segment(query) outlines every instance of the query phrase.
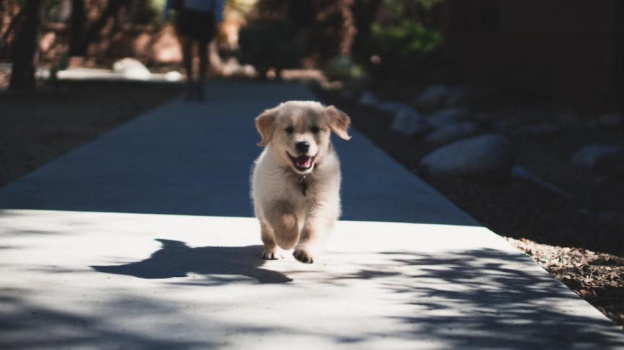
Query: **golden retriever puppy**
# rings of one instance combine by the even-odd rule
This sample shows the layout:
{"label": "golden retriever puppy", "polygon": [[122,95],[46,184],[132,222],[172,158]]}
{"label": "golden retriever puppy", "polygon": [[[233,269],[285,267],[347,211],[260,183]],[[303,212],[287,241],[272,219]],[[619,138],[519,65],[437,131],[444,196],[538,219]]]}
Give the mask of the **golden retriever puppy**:
{"label": "golden retriever puppy", "polygon": [[346,140],[350,139],[347,130],[350,124],[350,118],[344,113],[333,106],[325,107],[318,102],[302,101],[289,101],[266,111],[256,118],[256,127],[263,140],[258,144],[265,148],[254,164],[252,176],[252,192],[255,214],[260,222],[262,240],[265,247],[263,258],[269,260],[282,259],[280,247],[284,251],[294,248],[293,256],[299,261],[305,263],[313,263],[316,255],[327,234],[331,231],[341,212],[339,192],[341,180],[339,160],[332,146],[330,137],[331,132]]}

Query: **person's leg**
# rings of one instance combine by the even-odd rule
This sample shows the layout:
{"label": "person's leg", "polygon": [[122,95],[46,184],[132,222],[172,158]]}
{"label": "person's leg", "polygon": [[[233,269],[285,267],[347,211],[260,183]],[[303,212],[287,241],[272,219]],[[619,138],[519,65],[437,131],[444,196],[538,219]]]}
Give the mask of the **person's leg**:
{"label": "person's leg", "polygon": [[205,40],[198,40],[199,69],[198,86],[197,85],[198,100],[203,101],[205,97],[204,95],[204,91],[209,64],[208,50],[208,46],[209,42]]}
{"label": "person's leg", "polygon": [[187,82],[186,81],[187,89],[187,99],[192,101],[193,97],[193,50],[193,41],[190,37],[186,36],[181,38],[182,43],[183,59],[184,68],[186,72],[186,76]]}

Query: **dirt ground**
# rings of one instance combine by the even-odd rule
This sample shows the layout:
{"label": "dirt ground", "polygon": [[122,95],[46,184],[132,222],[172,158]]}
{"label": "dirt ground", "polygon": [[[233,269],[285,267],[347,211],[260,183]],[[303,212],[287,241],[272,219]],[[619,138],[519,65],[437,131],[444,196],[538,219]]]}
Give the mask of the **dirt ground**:
{"label": "dirt ground", "polygon": [[[608,172],[599,176],[574,169],[565,161],[580,145],[595,141],[623,142],[621,130],[596,128],[589,131],[568,130],[554,135],[519,135],[512,138],[518,163],[565,190],[567,195],[563,196],[525,181],[511,180],[498,183],[490,183],[467,179],[424,178],[457,205],[493,231],[505,237],[578,294],[620,325],[624,325],[624,227],[603,218],[599,215],[606,211],[624,212],[624,179],[621,173],[612,177]],[[183,87],[175,84],[92,82],[75,82],[56,87],[44,86],[33,95],[8,93],[0,90],[0,187],[38,168],[52,160],[180,94]],[[319,98],[344,110],[352,117],[354,126],[407,168],[417,173],[420,159],[433,148],[417,138],[399,137],[390,131],[391,116],[342,98],[340,93],[318,90]]]}
{"label": "dirt ground", "polygon": [[[583,145],[594,143],[624,144],[624,133],[620,128],[563,128],[552,133],[541,134],[513,132],[509,135],[516,157],[516,163],[562,190],[564,194],[539,186],[532,182],[513,178],[498,182],[464,178],[441,178],[429,177],[419,172],[419,160],[437,148],[417,136],[403,137],[391,131],[392,114],[358,104],[356,100],[344,98],[341,92],[317,89],[317,94],[326,104],[334,104],[351,116],[354,127],[363,133],[409,170],[419,175],[463,210],[494,232],[504,237],[513,245],[523,251],[571,289],[620,325],[624,325],[624,224],[604,216],[606,212],[624,213],[624,172],[622,167],[590,171],[579,170],[571,164],[570,158]],[[505,120],[513,126],[510,130],[524,130],[527,120]],[[377,94],[400,101],[406,97],[387,90]]]}

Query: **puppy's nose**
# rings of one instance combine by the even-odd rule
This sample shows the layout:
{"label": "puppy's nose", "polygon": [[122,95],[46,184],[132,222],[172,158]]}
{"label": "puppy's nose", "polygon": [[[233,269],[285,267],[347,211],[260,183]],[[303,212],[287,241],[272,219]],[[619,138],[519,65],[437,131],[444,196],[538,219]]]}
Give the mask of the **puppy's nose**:
{"label": "puppy's nose", "polygon": [[303,142],[299,142],[295,144],[296,149],[300,154],[304,154],[308,152],[310,147],[310,145],[308,142],[304,141]]}

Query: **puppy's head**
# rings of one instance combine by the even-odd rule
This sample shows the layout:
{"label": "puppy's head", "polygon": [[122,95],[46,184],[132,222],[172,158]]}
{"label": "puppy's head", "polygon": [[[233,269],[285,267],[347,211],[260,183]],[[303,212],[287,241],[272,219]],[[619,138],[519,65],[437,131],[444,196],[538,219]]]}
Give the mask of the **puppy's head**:
{"label": "puppy's head", "polygon": [[341,138],[346,140],[350,139],[347,130],[350,124],[350,118],[344,113],[333,106],[325,107],[317,102],[289,101],[266,111],[256,118],[256,127],[263,139],[258,145],[268,147],[273,157],[283,165],[291,167],[296,172],[303,175],[311,173],[314,169],[315,165],[320,163],[330,150],[330,135],[332,131]]}

